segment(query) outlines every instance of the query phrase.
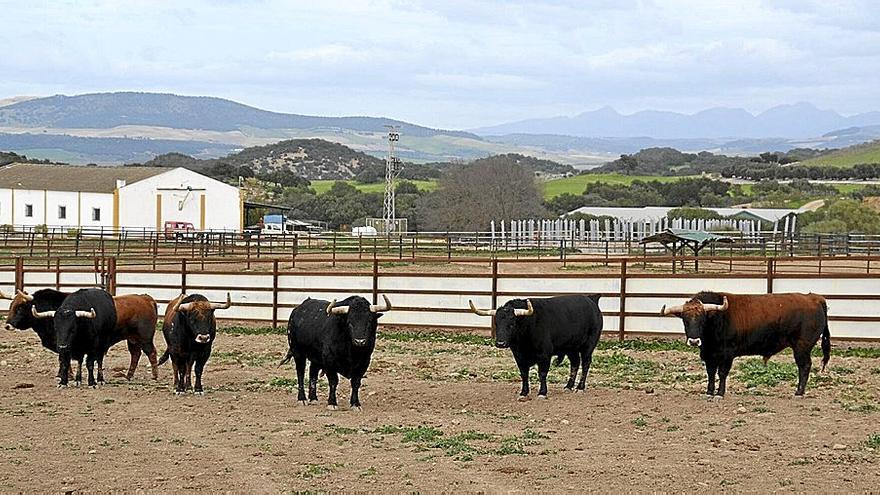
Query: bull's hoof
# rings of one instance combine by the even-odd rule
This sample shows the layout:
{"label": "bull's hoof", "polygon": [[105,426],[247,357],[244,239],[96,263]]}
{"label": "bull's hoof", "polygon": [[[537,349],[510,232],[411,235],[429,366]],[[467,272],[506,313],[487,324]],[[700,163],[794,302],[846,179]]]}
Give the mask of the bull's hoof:
{"label": "bull's hoof", "polygon": [[327,410],[331,411],[335,411],[338,410],[338,406],[334,405],[328,405],[327,408]]}
{"label": "bull's hoof", "polygon": [[58,389],[64,389],[68,388],[68,385],[65,383],[58,383],[57,386]]}
{"label": "bull's hoof", "polygon": [[571,393],[574,392],[573,387],[566,387],[568,386],[564,387],[563,392],[567,393]]}
{"label": "bull's hoof", "polygon": [[575,393],[580,394],[585,393],[585,389],[579,388],[575,390]]}
{"label": "bull's hoof", "polygon": [[795,399],[800,400],[804,399],[804,395],[802,394],[796,394],[792,397]]}
{"label": "bull's hoof", "polygon": [[55,376],[56,382],[60,383],[61,382],[61,378],[60,376],[56,376],[56,378]]}
{"label": "bull's hoof", "polygon": [[714,395],[712,398],[712,400],[717,402],[723,400],[724,396],[722,395]]}
{"label": "bull's hoof", "polygon": [[705,398],[707,401],[712,401],[714,397],[714,394],[707,394],[706,393]]}
{"label": "bull's hoof", "polygon": [[304,400],[299,400],[298,403],[301,406],[306,406],[307,404],[308,403]]}
{"label": "bull's hoof", "polygon": [[96,384],[92,384],[88,386],[89,388],[93,389],[97,389],[98,387],[98,385]]}
{"label": "bull's hoof", "polygon": [[193,394],[197,396],[204,396],[204,391],[200,390],[198,391],[194,391]]}
{"label": "bull's hoof", "polygon": [[537,394],[537,399],[540,400],[546,400],[548,396],[539,394],[538,396]]}
{"label": "bull's hoof", "polygon": [[355,412],[362,412],[362,410],[361,406],[351,406],[350,409],[350,411]]}
{"label": "bull's hoof", "polygon": [[183,396],[185,395],[185,391],[181,391],[177,390],[178,391],[174,391],[174,395],[177,396]]}
{"label": "bull's hoof", "polygon": [[75,381],[74,384],[75,387],[80,387],[82,385],[82,381]]}
{"label": "bull's hoof", "polygon": [[529,397],[526,395],[521,395],[520,397],[519,395],[517,400],[520,402],[525,402],[529,400]]}

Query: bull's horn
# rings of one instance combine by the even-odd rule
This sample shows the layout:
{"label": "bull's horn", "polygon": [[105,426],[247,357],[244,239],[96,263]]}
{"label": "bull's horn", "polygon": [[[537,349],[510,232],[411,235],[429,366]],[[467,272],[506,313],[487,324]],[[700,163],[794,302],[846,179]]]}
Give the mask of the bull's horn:
{"label": "bull's horn", "polygon": [[676,315],[682,313],[684,309],[684,305],[680,305],[668,307],[665,304],[662,308],[660,313],[664,316],[669,315]]}
{"label": "bull's horn", "polygon": [[91,319],[95,319],[96,317],[96,312],[94,308],[91,308],[90,311],[75,311],[75,316],[78,317]]}
{"label": "bull's horn", "polygon": [[8,295],[1,291],[0,292],[0,299],[9,299],[9,300],[13,299],[13,297]]}
{"label": "bull's horn", "polygon": [[384,305],[370,305],[370,311],[375,313],[380,312],[389,311],[392,307],[390,302],[386,295],[383,294],[383,298],[385,303]]}
{"label": "bull's horn", "polygon": [[177,305],[176,311],[185,312],[191,310],[193,306],[193,302],[188,303],[181,304],[179,302]]}
{"label": "bull's horn", "polygon": [[720,305],[716,304],[703,304],[703,308],[705,312],[726,311],[729,306],[727,297],[725,295],[723,299],[723,304]]}
{"label": "bull's horn", "polygon": [[181,301],[185,296],[185,294],[181,293],[178,297],[173,300],[174,302],[174,306],[173,304],[171,313],[175,313],[180,310]]}
{"label": "bull's horn", "polygon": [[231,296],[229,292],[227,294],[226,302],[224,303],[211,303],[211,307],[214,309],[227,309],[232,306],[231,305]]}
{"label": "bull's horn", "polygon": [[484,310],[476,308],[471,300],[469,300],[469,305],[472,312],[478,315],[483,316],[494,316],[496,312],[496,310],[495,309],[489,310]]}
{"label": "bull's horn", "polygon": [[42,312],[38,312],[35,307],[32,306],[32,315],[36,318],[40,319],[53,318],[56,312],[53,310],[46,311]]}
{"label": "bull's horn", "polygon": [[26,301],[30,302],[33,301],[34,297],[21,290],[18,290],[17,293],[20,296]]}
{"label": "bull's horn", "polygon": [[514,316],[530,316],[534,314],[534,309],[529,299],[526,300],[527,305],[527,309],[514,309]]}
{"label": "bull's horn", "polygon": [[334,314],[340,315],[343,314],[347,314],[349,310],[349,306],[334,306],[337,302],[335,298],[334,300],[329,303],[326,309],[327,315]]}

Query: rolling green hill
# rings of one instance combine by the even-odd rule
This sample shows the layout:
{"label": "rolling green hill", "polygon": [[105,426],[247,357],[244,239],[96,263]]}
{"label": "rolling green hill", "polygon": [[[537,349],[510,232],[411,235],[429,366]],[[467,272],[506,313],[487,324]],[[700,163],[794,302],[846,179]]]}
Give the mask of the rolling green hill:
{"label": "rolling green hill", "polygon": [[588,174],[552,180],[548,181],[544,183],[544,195],[545,199],[551,199],[562,194],[568,193],[578,195],[582,194],[588,183],[604,182],[610,184],[617,184],[628,185],[637,180],[648,181],[673,182],[690,176],[662,176],[640,175],[626,175],[613,173],[601,174],[596,174]]}
{"label": "rolling green hill", "polygon": [[860,144],[841,149],[816,158],[810,159],[799,163],[799,165],[812,166],[824,166],[851,167],[858,164],[875,163],[880,163],[880,140]]}

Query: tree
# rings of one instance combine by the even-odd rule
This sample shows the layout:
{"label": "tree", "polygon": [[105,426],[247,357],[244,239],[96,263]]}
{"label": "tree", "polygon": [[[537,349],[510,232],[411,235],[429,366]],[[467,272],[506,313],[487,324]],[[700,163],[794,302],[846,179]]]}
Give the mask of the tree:
{"label": "tree", "polygon": [[865,206],[861,202],[854,200],[838,200],[814,212],[806,213],[799,217],[804,232],[811,233],[853,233],[876,234],[880,233],[880,214]]}
{"label": "tree", "polygon": [[543,217],[546,213],[542,205],[542,195],[536,183],[533,172],[513,161],[503,160],[483,160],[478,163],[450,169],[440,180],[438,189],[426,204],[425,219],[431,228],[441,230],[487,230],[491,221]]}

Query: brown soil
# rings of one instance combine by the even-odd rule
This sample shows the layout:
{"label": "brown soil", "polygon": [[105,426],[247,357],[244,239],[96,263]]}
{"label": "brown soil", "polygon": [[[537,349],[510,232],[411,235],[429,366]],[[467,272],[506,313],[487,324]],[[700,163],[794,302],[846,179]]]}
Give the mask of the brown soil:
{"label": "brown soil", "polygon": [[[778,385],[751,387],[738,361],[727,398],[717,402],[704,400],[702,370],[696,353],[677,351],[598,350],[586,395],[561,393],[564,368],[554,368],[549,400],[516,402],[517,376],[509,353],[483,345],[385,337],[380,342],[362,392],[363,412],[325,410],[326,383],[318,390],[322,405],[294,406],[292,367],[274,367],[287,346],[283,335],[220,335],[206,373],[206,396],[174,397],[170,392],[170,369],[161,369],[161,382],[152,382],[144,362],[131,383],[120,376],[128,358],[124,346],[113,347],[104,366],[111,370],[109,383],[101,389],[56,389],[53,377],[57,361],[30,332],[2,332],[0,344],[0,492],[179,490],[273,492],[294,490],[445,491],[721,491],[871,491],[880,486],[880,453],[867,442],[870,435],[880,433],[880,363],[877,359],[834,357],[830,373],[812,376],[806,399],[792,399],[794,383],[789,375]],[[791,355],[775,357],[767,373],[790,365]],[[347,404],[347,381],[342,382],[340,404]]]}

